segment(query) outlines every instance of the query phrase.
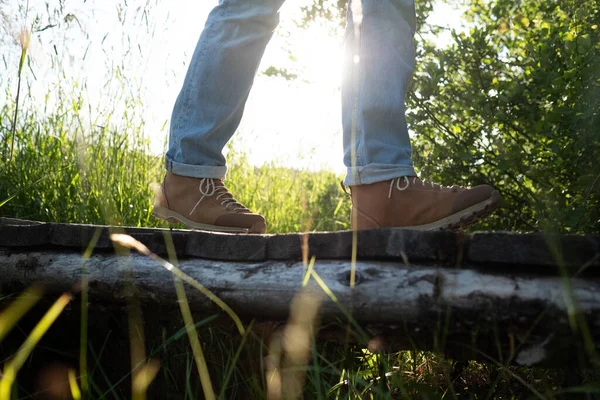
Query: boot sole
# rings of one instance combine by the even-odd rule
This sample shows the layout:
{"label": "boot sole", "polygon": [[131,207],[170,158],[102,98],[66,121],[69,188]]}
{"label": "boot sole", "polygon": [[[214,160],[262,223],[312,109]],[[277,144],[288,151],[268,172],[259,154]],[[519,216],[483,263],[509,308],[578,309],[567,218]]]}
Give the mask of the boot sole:
{"label": "boot sole", "polygon": [[457,230],[472,225],[487,216],[493,213],[500,205],[501,197],[498,191],[494,190],[490,198],[482,202],[476,204],[438,221],[428,224],[416,226],[404,227],[408,229],[423,230]]}
{"label": "boot sole", "polygon": [[182,215],[162,206],[154,206],[152,213],[153,216],[176,224],[181,223],[192,229],[229,233],[248,233],[249,229],[248,228],[232,227],[212,225],[195,222],[186,218]]}

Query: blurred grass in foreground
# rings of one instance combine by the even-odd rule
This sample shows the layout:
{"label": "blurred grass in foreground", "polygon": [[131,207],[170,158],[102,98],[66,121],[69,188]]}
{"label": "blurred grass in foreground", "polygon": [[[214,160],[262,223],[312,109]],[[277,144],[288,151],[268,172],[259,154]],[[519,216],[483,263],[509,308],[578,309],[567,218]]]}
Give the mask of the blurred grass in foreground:
{"label": "blurred grass in foreground", "polygon": [[[317,343],[311,326],[303,328],[310,352],[300,357],[301,362],[286,364],[284,352],[294,351],[277,332],[268,339],[258,330],[251,329],[241,338],[212,326],[210,316],[195,323],[200,335],[212,384],[222,399],[237,398],[254,399],[275,398],[273,393],[285,393],[285,388],[292,384],[294,398],[306,398],[327,399],[498,398],[524,398],[539,392],[556,399],[566,378],[565,372],[541,369],[505,368],[472,362],[460,367],[461,373],[456,375],[456,363],[429,352],[413,351],[385,354],[372,354],[361,345]],[[88,127],[81,125],[76,105],[61,105],[52,114],[42,117],[33,112],[23,112],[16,134],[13,159],[2,158],[0,173],[0,200],[12,198],[0,208],[0,215],[44,221],[158,227],[163,223],[151,217],[153,187],[160,182],[164,173],[162,157],[151,154],[143,123],[126,125],[123,129],[110,129],[110,115]],[[328,172],[298,171],[276,165],[251,166],[241,151],[231,148],[228,155],[229,169],[227,184],[238,199],[252,209],[266,216],[270,232],[299,232],[309,230],[336,230],[349,228],[349,198],[339,188],[340,177]],[[204,392],[194,368],[194,354],[184,339],[190,328],[165,327],[157,337],[156,332],[146,332],[147,340],[161,345],[148,350],[148,360],[161,358],[161,366],[158,375],[176,398],[196,399]],[[91,359],[84,363],[89,371],[68,371],[66,377],[72,397],[82,387],[81,399],[126,398],[132,393],[123,392],[121,385],[133,377],[126,375],[114,381],[107,377],[115,366],[106,357],[99,359],[104,349],[89,347]],[[0,150],[9,148],[10,117],[13,111],[6,102],[0,111]],[[32,393],[13,385],[13,398],[27,398]],[[582,377],[581,383],[593,382],[594,373]],[[77,340],[79,332],[63,332]],[[590,387],[580,387],[580,392],[589,393]]]}
{"label": "blurred grass in foreground", "polygon": [[[117,96],[111,91],[105,109],[92,109],[83,90],[84,83],[68,82],[57,63],[57,86],[48,89],[45,104],[30,104],[31,92],[23,92],[17,112],[16,95],[7,91],[0,110],[0,216],[46,221],[152,227],[164,224],[151,216],[154,187],[163,177],[162,157],[151,153],[148,133],[136,110],[142,107],[143,99],[136,96],[136,85],[119,69],[110,70],[111,78],[106,87],[116,87]],[[597,371],[584,371],[574,383],[569,381],[571,371],[508,367],[470,362],[462,365],[435,354],[419,351],[373,354],[360,345],[316,343],[313,320],[293,311],[289,325],[299,329],[301,344],[286,343],[286,329],[274,332],[269,338],[251,323],[243,336],[234,336],[214,323],[216,315],[195,319],[206,371],[220,399],[306,398],[311,399],[484,399],[563,398],[576,393],[591,399],[599,391],[591,385],[599,380]],[[79,371],[65,370],[64,378],[71,397],[88,399],[127,398],[133,393],[140,398],[156,372],[173,398],[198,399],[204,391],[193,362],[198,359],[184,338],[194,334],[192,326],[153,326],[148,320],[144,338],[127,334],[143,321],[124,321],[100,348],[88,341],[86,324],[59,332],[70,341],[81,341]],[[332,173],[293,170],[273,164],[256,167],[249,165],[241,148],[232,147],[228,155],[229,173],[226,182],[236,197],[252,210],[265,215],[272,233],[349,229],[349,199],[339,188],[340,177]],[[12,303],[13,293],[0,297],[0,337],[16,324],[16,320],[31,313],[22,298]],[[120,335],[125,337],[116,347],[137,343],[139,353],[128,373],[116,378],[109,377],[119,362],[129,362],[126,352],[106,355],[105,350]],[[23,399],[36,397],[29,389],[21,387],[13,365],[2,359],[2,371],[10,380],[11,399]],[[21,364],[26,356],[5,340],[0,348]],[[84,274],[81,317],[87,322],[87,282]],[[31,361],[47,349],[32,348],[30,339]],[[157,344],[142,355],[141,341]],[[25,62],[26,48],[22,45],[19,76]],[[296,310],[311,309],[305,305],[300,295]],[[160,367],[144,360],[161,359]],[[55,105],[49,97],[61,99]],[[24,373],[29,365],[25,364],[19,373]],[[149,397],[155,388],[150,384]],[[49,349],[57,355],[60,349]],[[296,357],[285,357],[296,352]]]}

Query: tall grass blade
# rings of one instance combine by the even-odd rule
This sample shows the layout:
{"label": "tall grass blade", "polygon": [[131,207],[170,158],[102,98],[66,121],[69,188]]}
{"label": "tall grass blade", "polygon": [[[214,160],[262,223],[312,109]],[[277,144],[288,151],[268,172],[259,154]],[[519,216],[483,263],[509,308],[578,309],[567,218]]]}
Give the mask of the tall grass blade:
{"label": "tall grass blade", "polygon": [[14,302],[9,305],[7,309],[0,313],[0,342],[13,327],[23,315],[29,311],[41,298],[43,291],[41,286],[34,285],[21,294]]}
{"label": "tall grass blade", "polygon": [[[169,337],[164,340],[164,342],[150,353],[150,356],[153,356],[160,352],[165,350],[169,346],[182,337],[187,334],[187,327],[183,327]],[[208,317],[202,320],[195,323],[194,329],[197,329],[214,321],[218,317],[218,313]]]}
{"label": "tall grass blade", "polygon": [[[189,341],[191,346],[205,398],[208,400],[215,400],[216,398],[208,370],[205,357],[199,339],[199,335],[195,326],[183,284],[179,277],[174,276],[174,282],[182,316],[184,320]],[[177,264],[176,253],[172,237],[168,232],[164,232],[165,242],[171,265]]]}
{"label": "tall grass blade", "polygon": [[89,278],[86,266],[86,261],[90,258],[100,236],[102,229],[97,227],[86,249],[83,256],[81,294],[81,312],[80,335],[80,372],[81,388],[84,393],[87,393],[89,389],[89,383],[87,371],[87,348],[88,326],[88,288]]}
{"label": "tall grass blade", "polygon": [[125,247],[133,249],[154,260],[176,276],[190,285],[202,293],[217,305],[230,316],[236,325],[240,334],[245,334],[245,329],[240,319],[234,311],[216,295],[172,264],[153,253],[144,245],[130,236],[123,234],[111,234],[110,237],[112,241],[116,242]]}
{"label": "tall grass blade", "polygon": [[[356,284],[356,267],[358,247],[358,234],[355,228],[352,233],[353,235],[352,244],[351,263],[350,286],[353,290]],[[352,219],[356,218],[354,215],[357,213],[353,213]],[[354,221],[354,226],[356,226],[356,221]]]}
{"label": "tall grass blade", "polygon": [[310,263],[309,263],[307,271],[303,280],[302,287],[306,287],[308,285],[314,266],[316,259],[316,258],[314,255],[311,259]]}
{"label": "tall grass blade", "polygon": [[[357,145],[358,123],[358,116],[359,112],[358,108],[360,84],[360,60],[361,38],[361,32],[363,17],[362,0],[351,0],[349,5],[352,13],[354,39],[353,58],[353,79],[354,93],[352,109],[351,134],[351,164],[352,168],[357,168]],[[353,229],[352,254],[351,262],[350,287],[354,289],[356,282],[356,266],[358,243],[358,237],[356,229]],[[351,226],[357,227],[357,213],[352,212],[351,217],[352,221]]]}
{"label": "tall grass blade", "polygon": [[[122,377],[121,379],[116,382],[112,383],[111,382],[107,374],[100,361],[102,355],[104,351],[104,347],[107,343],[104,343],[101,350],[99,354],[96,354],[93,348],[90,349],[90,353],[94,359],[97,369],[108,387],[104,394],[100,396],[97,400],[102,400],[110,395],[112,396],[111,399],[121,400],[121,398],[118,391],[116,389],[121,382],[125,380],[127,376]],[[108,336],[106,339],[108,340]]]}
{"label": "tall grass blade", "polygon": [[[575,295],[570,276],[565,263],[563,251],[559,244],[554,237],[547,235],[545,238],[546,243],[556,261],[558,267],[563,280],[563,298],[567,307],[567,313],[569,322],[572,330],[581,334],[586,350],[591,359],[598,363],[598,355],[596,351],[596,346],[593,339],[587,322],[580,310],[579,303]],[[584,267],[582,266],[580,270]]]}
{"label": "tall grass blade", "polygon": [[197,331],[194,328],[194,323],[186,296],[182,281],[178,277],[174,277],[176,289],[182,315],[187,328],[188,336],[198,371],[204,394],[206,400],[215,400],[216,398],[208,370],[205,357],[199,340]]}
{"label": "tall grass blade", "polygon": [[132,400],[146,400],[145,386],[137,383],[139,375],[143,373],[143,370],[146,365],[145,338],[144,328],[141,309],[133,290],[133,284],[130,284],[131,290],[128,307],[128,323],[130,343],[130,350],[131,368],[133,376],[131,384],[132,396]]}
{"label": "tall grass blade", "polygon": [[283,399],[289,400],[302,398],[303,387],[306,379],[306,370],[312,348],[312,340],[318,325],[318,317],[321,304],[321,295],[311,290],[302,289],[294,298],[290,307],[290,315],[289,320],[284,330],[282,340],[282,345],[284,352],[283,366],[281,370],[281,377],[282,381],[281,390],[281,395]]}
{"label": "tall grass blade", "polygon": [[272,335],[269,343],[268,354],[265,367],[266,373],[265,379],[266,383],[267,400],[279,400],[281,396],[282,385],[281,362],[281,358],[283,353],[282,344],[282,330],[276,330]]}
{"label": "tall grass blade", "polygon": [[368,336],[366,333],[354,319],[350,313],[345,308],[335,295],[314,269],[311,272],[312,277],[314,278],[317,283],[329,298],[337,305],[340,310],[352,325],[356,328],[357,332],[364,341],[368,340]]}
{"label": "tall grass blade", "polygon": [[30,184],[14,193],[4,200],[0,201],[0,207],[4,206],[7,203],[16,197],[20,194],[26,191],[42,181],[49,178],[52,175],[46,175],[31,183]]}
{"label": "tall grass blade", "polygon": [[225,391],[237,364],[237,363],[248,337],[252,331],[253,323],[254,325],[254,319],[249,325],[247,329],[246,328],[246,333],[242,337],[242,339],[234,356],[233,359],[229,360],[229,363],[225,378],[223,381],[221,390],[218,398],[221,400],[226,400],[225,395]]}
{"label": "tall grass blade", "polygon": [[136,397],[145,397],[145,393],[146,393],[149,386],[152,382],[156,376],[160,368],[160,364],[158,360],[151,360],[146,364],[144,365],[134,377],[132,387],[133,387],[133,391],[136,395]]}
{"label": "tall grass blade", "polygon": [[[14,151],[14,145],[16,133],[16,128],[19,106],[20,95],[22,79],[22,71],[24,66],[31,37],[31,31],[24,27],[21,31],[19,38],[21,49],[21,55],[19,63],[18,71],[17,84],[17,90],[15,102],[15,109],[13,119],[12,130],[11,147],[9,159],[9,163],[12,162],[13,155]],[[27,9],[29,4],[27,3]]]}
{"label": "tall grass blade", "polygon": [[65,293],[55,302],[38,323],[14,356],[6,363],[0,383],[0,400],[10,400],[10,395],[12,386],[16,378],[17,373],[23,365],[27,358],[39,341],[65,308],[72,298],[71,293]]}
{"label": "tall grass blade", "polygon": [[73,369],[69,369],[68,372],[68,376],[70,389],[73,400],[81,400],[81,391],[78,386],[75,372]]}
{"label": "tall grass blade", "polygon": [[491,357],[487,354],[474,347],[469,346],[465,346],[465,347],[474,351],[481,355],[492,363],[496,365],[499,370],[503,370],[511,376],[529,390],[530,390],[533,395],[542,400],[546,400],[546,397],[523,379],[523,378],[516,374],[508,367]]}

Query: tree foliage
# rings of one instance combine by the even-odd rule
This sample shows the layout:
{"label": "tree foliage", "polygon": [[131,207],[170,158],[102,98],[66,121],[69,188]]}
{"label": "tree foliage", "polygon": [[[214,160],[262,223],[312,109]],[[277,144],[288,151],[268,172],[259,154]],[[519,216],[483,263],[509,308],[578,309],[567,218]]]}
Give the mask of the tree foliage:
{"label": "tree foliage", "polygon": [[[551,0],[470,0],[465,16],[468,28],[465,32],[452,31],[453,44],[443,47],[437,46],[433,39],[445,29],[424,23],[432,7],[432,2],[416,2],[419,21],[417,65],[413,86],[407,98],[409,128],[414,134],[414,158],[422,176],[441,183],[471,185],[488,182],[498,188],[504,199],[504,208],[477,228],[520,231],[599,232],[600,225],[600,7],[598,2],[586,0],[569,0],[558,2]],[[307,20],[336,15],[325,6],[337,3],[332,0],[315,0],[314,6],[304,10]]]}

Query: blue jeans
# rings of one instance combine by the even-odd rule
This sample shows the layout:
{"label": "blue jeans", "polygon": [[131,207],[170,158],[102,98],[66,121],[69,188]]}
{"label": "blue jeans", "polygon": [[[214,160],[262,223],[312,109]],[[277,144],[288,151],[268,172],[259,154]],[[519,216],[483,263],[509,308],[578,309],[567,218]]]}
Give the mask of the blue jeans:
{"label": "blue jeans", "polygon": [[[413,72],[415,59],[413,38],[415,29],[414,0],[362,0],[362,21],[358,44],[354,30],[353,17],[350,5],[345,40],[344,78],[342,85],[342,112],[344,163],[347,168],[345,185],[367,184],[415,174],[411,157],[412,151],[405,116],[405,95]],[[227,170],[222,150],[237,129],[263,53],[279,21],[279,9],[285,0],[220,0],[219,4],[211,11],[194,53],[181,91],[176,101],[171,120],[169,146],[166,156],[166,168],[173,173],[191,177],[224,178]],[[361,56],[358,65],[353,62],[355,51]]]}

